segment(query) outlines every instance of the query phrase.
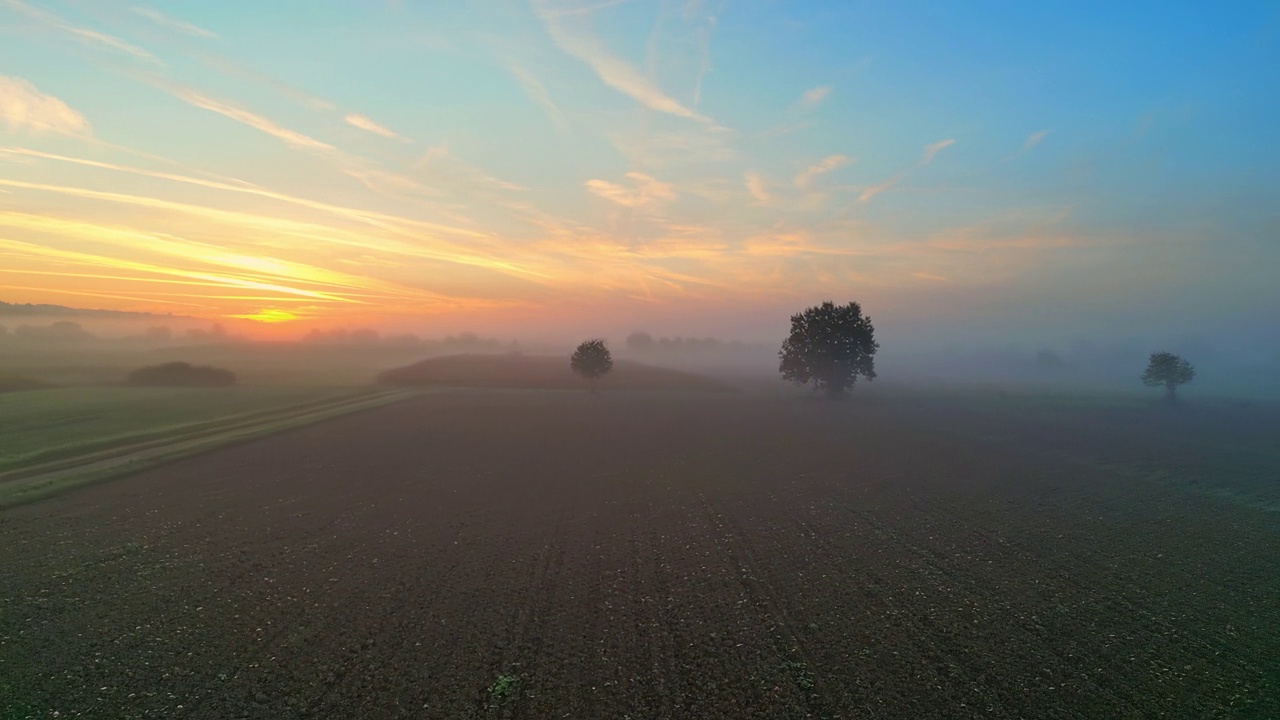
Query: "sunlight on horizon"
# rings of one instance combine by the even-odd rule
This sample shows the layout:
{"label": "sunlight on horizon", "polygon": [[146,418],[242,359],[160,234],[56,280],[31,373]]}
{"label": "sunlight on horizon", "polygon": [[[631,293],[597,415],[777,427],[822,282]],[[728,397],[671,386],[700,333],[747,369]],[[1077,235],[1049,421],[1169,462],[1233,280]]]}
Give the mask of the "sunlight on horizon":
{"label": "sunlight on horizon", "polygon": [[254,313],[235,315],[230,315],[229,317],[250,320],[270,324],[287,322],[299,319],[300,316],[289,311],[271,308],[263,308]]}

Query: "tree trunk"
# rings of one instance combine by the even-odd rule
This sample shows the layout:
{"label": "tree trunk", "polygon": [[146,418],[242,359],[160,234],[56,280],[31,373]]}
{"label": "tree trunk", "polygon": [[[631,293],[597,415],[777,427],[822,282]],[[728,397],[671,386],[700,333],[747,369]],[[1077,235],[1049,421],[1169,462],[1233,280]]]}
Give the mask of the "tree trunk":
{"label": "tree trunk", "polygon": [[1171,382],[1166,384],[1167,392],[1166,397],[1168,402],[1172,404],[1177,403],[1176,388],[1176,384]]}

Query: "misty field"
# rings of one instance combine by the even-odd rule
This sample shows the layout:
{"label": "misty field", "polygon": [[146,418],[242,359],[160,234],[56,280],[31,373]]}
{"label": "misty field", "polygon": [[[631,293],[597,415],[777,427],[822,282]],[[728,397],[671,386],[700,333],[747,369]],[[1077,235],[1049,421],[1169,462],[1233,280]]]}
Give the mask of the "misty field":
{"label": "misty field", "polygon": [[1280,716],[1280,412],[1264,406],[1119,404],[879,395],[832,402],[790,396],[458,391],[432,394],[239,444],[0,513],[0,718],[159,718],[1272,718]]}

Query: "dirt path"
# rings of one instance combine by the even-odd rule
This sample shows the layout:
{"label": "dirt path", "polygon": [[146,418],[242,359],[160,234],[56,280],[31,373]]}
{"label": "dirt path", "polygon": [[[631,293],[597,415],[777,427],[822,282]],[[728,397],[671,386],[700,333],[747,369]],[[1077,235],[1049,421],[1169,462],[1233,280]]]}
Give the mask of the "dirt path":
{"label": "dirt path", "polygon": [[909,409],[732,396],[701,397],[508,393],[428,396],[252,441],[0,514],[0,717],[381,718],[1280,718],[1277,587],[1280,530],[1274,513],[1189,493],[1180,485],[1099,471],[1082,445],[1054,458],[1006,453],[998,441],[962,441],[961,418]]}

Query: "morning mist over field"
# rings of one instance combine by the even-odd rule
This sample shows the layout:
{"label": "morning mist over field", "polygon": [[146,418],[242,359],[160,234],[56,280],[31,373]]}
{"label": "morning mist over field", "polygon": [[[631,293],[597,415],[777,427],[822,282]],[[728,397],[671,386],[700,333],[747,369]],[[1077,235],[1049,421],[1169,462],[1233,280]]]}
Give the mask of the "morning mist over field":
{"label": "morning mist over field", "polygon": [[1266,720],[1280,719],[1280,77],[1280,2],[946,2],[927,0],[0,0],[0,718],[567,720],[1039,720],[1136,718]]}
{"label": "morning mist over field", "polygon": [[920,3],[551,2],[244,2],[95,3],[4,0],[0,15],[0,298],[10,302],[185,315],[216,322],[250,339],[297,339],[314,329],[363,328],[436,337],[466,331],[510,339],[568,342],[596,334],[620,341],[632,331],[777,345],[791,313],[823,299],[857,299],[875,320],[888,358],[1081,347],[1210,350],[1228,367],[1274,367],[1280,355],[1277,210],[1270,198],[1278,184],[1277,10],[1267,3],[1197,4],[1147,6],[1059,3],[977,8]]}

